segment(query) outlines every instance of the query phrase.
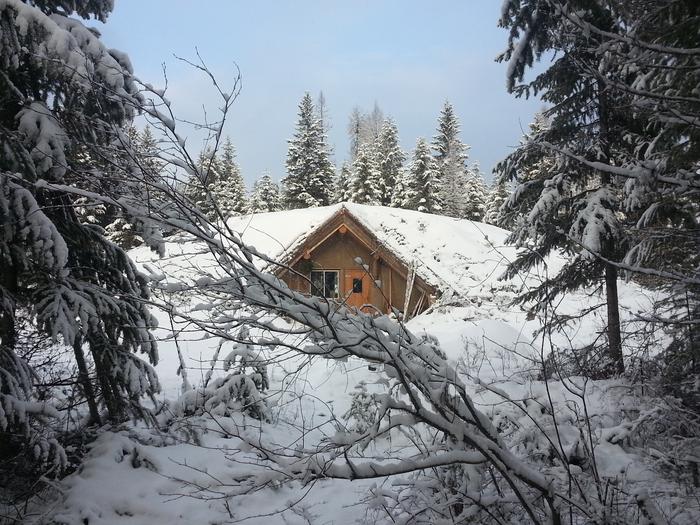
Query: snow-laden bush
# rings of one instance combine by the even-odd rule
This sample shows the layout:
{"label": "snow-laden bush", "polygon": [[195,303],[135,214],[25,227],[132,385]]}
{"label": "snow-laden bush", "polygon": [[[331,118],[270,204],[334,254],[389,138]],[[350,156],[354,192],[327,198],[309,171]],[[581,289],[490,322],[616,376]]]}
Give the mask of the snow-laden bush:
{"label": "snow-laden bush", "polygon": [[368,392],[366,381],[362,381],[355,387],[355,391],[351,395],[352,399],[350,408],[343,416],[352,431],[356,432],[361,434],[365,432],[375,423],[378,411],[377,406],[377,401],[372,394]]}
{"label": "snow-laden bush", "polygon": [[270,421],[269,408],[262,394],[269,386],[267,367],[268,361],[261,348],[248,341],[250,332],[244,327],[238,334],[239,342],[234,343],[233,348],[223,360],[223,369],[230,374],[206,382],[202,387],[184,392],[174,407],[174,414],[179,415],[190,415],[209,414],[219,416],[228,416],[238,413],[242,413],[259,420]]}

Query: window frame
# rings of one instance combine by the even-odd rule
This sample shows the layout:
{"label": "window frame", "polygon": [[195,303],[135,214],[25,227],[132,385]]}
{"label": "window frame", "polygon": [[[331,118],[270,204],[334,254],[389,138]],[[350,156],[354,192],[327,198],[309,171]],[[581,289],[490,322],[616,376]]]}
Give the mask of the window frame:
{"label": "window frame", "polygon": [[[321,297],[328,299],[340,299],[340,269],[318,269],[316,270],[311,270],[309,275],[310,287],[310,294],[314,296]],[[335,288],[332,294],[328,295],[327,293],[328,289],[326,277],[326,274],[335,274]],[[323,286],[323,290],[319,290],[315,283],[313,276],[316,273],[321,275]],[[320,294],[314,292],[321,292]]]}

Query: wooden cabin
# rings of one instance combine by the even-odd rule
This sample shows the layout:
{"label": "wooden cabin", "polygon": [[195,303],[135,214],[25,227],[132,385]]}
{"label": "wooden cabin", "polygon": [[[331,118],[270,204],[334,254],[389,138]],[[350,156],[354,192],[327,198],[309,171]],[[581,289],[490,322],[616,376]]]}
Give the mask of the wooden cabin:
{"label": "wooden cabin", "polygon": [[426,310],[433,303],[438,291],[422,279],[416,272],[415,264],[405,262],[388,248],[345,207],[341,207],[338,211],[312,231],[292,252],[287,254],[280,262],[293,270],[281,269],[276,272],[290,288],[335,300],[366,312],[389,313],[395,309],[404,313],[405,318],[413,317]]}

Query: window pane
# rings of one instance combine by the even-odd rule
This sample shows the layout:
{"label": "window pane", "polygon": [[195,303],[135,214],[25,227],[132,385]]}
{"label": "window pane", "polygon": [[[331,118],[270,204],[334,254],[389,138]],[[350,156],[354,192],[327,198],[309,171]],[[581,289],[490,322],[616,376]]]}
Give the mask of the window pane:
{"label": "window pane", "polygon": [[310,276],[311,284],[311,295],[324,296],[324,271],[312,271]]}
{"label": "window pane", "polygon": [[339,297],[338,282],[338,272],[334,271],[326,271],[325,274],[325,297],[330,298],[335,298]]}
{"label": "window pane", "polygon": [[361,278],[353,278],[352,291],[352,293],[362,293],[362,284],[363,282]]}

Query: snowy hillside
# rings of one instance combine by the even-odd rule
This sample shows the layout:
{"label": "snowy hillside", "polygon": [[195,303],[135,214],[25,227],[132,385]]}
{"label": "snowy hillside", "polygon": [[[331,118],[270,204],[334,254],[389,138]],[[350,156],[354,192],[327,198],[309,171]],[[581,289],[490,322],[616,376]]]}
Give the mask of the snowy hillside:
{"label": "snowy hillside", "polygon": [[[232,218],[228,224],[250,247],[275,260],[279,260],[296,248],[302,240],[344,206],[384,243],[407,263],[417,261],[417,270],[424,279],[438,288],[444,294],[433,310],[437,317],[417,318],[408,325],[418,331],[427,331],[448,339],[447,348],[459,353],[466,339],[483,347],[485,341],[499,341],[508,348],[517,343],[524,356],[537,358],[540,352],[538,340],[532,334],[541,327],[540,322],[528,315],[528,309],[509,304],[517,293],[540,281],[540,276],[535,272],[504,281],[500,280],[508,261],[515,257],[515,247],[504,244],[508,231],[486,224],[394,208],[344,203],[333,206],[257,214]],[[134,260],[152,272],[165,276],[188,275],[194,281],[204,275],[218,275],[221,271],[206,247],[182,237],[166,245],[167,258],[161,259],[145,247],[131,251]],[[621,303],[628,315],[645,308],[649,301],[649,292],[633,284],[621,283]],[[174,374],[179,364],[171,355],[169,343],[163,343],[168,350],[161,350],[161,361],[157,367],[164,387],[170,396],[177,391],[179,382]],[[594,305],[602,300],[598,293],[584,291],[570,296],[557,306],[561,313],[575,312],[582,305]],[[590,316],[572,328],[582,344],[584,338],[593,338],[600,327],[597,316]],[[210,352],[202,352],[203,343],[199,342],[192,348],[185,341],[184,348],[190,359],[199,363],[208,361]],[[558,257],[548,260],[549,271],[555,270],[563,263]],[[163,318],[160,327],[168,325]],[[214,349],[216,342],[211,340],[210,346]],[[455,324],[464,326],[455,331]],[[198,338],[191,333],[187,338]],[[198,302],[193,298],[191,307]],[[556,335],[554,339],[567,339]]]}
{"label": "snowy hillside", "polygon": [[[251,523],[350,523],[373,519],[375,507],[366,500],[387,480],[293,482],[261,488],[245,487],[267,476],[264,465],[250,469],[260,458],[246,441],[255,437],[270,446],[292,449],[302,442],[308,447],[320,446],[344,424],[351,428],[360,421],[350,413],[359,393],[386,393],[386,375],[355,358],[339,362],[267,350],[270,387],[265,396],[273,418],[265,423],[240,414],[233,417],[198,416],[174,419],[180,431],[164,439],[145,427],[100,436],[81,472],[66,480],[67,497],[52,512],[58,523],[72,523],[88,517],[90,525],[144,523],[216,523],[241,520]],[[647,488],[655,482],[651,464],[603,437],[617,433],[626,409],[625,395],[616,382],[552,383],[548,390],[538,378],[538,358],[542,342],[532,334],[540,325],[520,309],[506,307],[515,290],[497,282],[507,255],[513,255],[513,248],[502,245],[506,232],[486,225],[388,208],[349,205],[352,212],[404,258],[419,257],[425,277],[466,297],[464,304],[441,304],[407,323],[412,332],[436,337],[450,364],[461,372],[478,406],[497,421],[520,428],[511,438],[526,444],[523,452],[548,445],[532,431],[544,422],[524,417],[517,405],[503,405],[503,396],[545,403],[550,395],[555,410],[561,411],[560,429],[565,447],[577,447],[576,422],[565,415],[583,409],[580,398],[570,392],[573,384],[587,394],[588,410],[602,417],[594,426],[601,475],[615,478],[622,475]],[[161,312],[160,362],[157,367],[165,398],[176,399],[182,388],[177,347],[183,355],[188,379],[194,386],[203,381],[211,367],[216,378],[226,374],[212,359],[218,352],[218,340],[195,330],[180,334],[177,345],[170,338],[168,318]],[[337,210],[338,206],[234,218],[230,225],[261,252],[277,256],[294,247],[306,230],[317,226]],[[191,274],[196,267],[213,271],[212,259],[194,243],[178,241],[168,247],[169,256],[159,261],[142,248],[131,254],[152,271],[159,265],[163,271]],[[411,443],[399,434],[373,445],[366,453],[380,457]],[[596,336],[595,319],[579,325],[575,336],[580,343]],[[634,286],[628,286],[624,296],[630,305],[647,300]],[[568,301],[593,300],[582,295]],[[196,434],[198,445],[185,436]],[[572,303],[563,303],[563,309],[576,307]]]}
{"label": "snowy hillside", "polygon": [[286,255],[292,253],[305,238],[344,207],[409,267],[414,260],[418,263],[417,271],[426,281],[445,292],[453,291],[465,297],[478,295],[494,286],[500,286],[498,281],[504,262],[514,257],[516,250],[504,243],[508,232],[492,225],[396,208],[348,203],[341,203],[331,206],[242,216],[230,220],[229,224],[233,230],[241,234],[243,241],[275,260],[283,260]]}

